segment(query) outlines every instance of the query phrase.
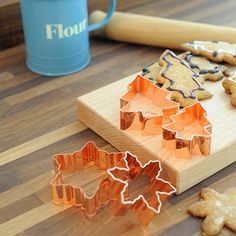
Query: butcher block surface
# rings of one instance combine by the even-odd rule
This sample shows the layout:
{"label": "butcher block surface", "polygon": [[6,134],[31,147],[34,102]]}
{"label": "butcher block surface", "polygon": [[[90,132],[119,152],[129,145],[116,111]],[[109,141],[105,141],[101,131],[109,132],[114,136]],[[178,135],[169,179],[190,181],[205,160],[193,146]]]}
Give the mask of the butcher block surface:
{"label": "butcher block surface", "polygon": [[[121,217],[112,217],[110,205],[101,209],[99,213],[88,221],[81,209],[67,206],[55,206],[51,201],[50,181],[53,176],[53,165],[51,156],[55,153],[69,153],[79,149],[89,140],[96,142],[99,147],[108,151],[118,151],[112,145],[78,120],[77,109],[77,98],[117,81],[139,71],[144,66],[158,59],[163,50],[159,48],[115,42],[103,39],[91,38],[91,64],[81,72],[69,76],[53,78],[37,75],[28,70],[25,65],[25,46],[21,45],[0,52],[0,199],[0,229],[1,235],[97,235],[152,235],[171,236],[180,235],[185,236],[194,235],[201,235],[201,229],[202,219],[192,218],[186,211],[187,207],[199,199],[199,191],[204,187],[210,187],[220,192],[234,186],[236,182],[236,166],[235,162],[180,194],[172,196],[168,202],[164,205],[160,214],[154,218],[148,227],[142,227],[131,212]],[[162,17],[236,27],[235,15],[236,9],[236,0],[191,0],[147,0],[118,0],[117,10]],[[7,7],[8,11],[3,14],[0,10],[0,32],[7,30],[8,22],[13,24],[9,29],[14,31],[17,37],[21,38],[19,15],[19,1],[0,1],[0,9]],[[89,10],[106,10],[107,0],[89,0]],[[229,107],[229,96],[225,95],[222,87],[221,92],[224,105],[219,107]],[[222,146],[225,141],[227,130],[222,129]],[[221,235],[232,235],[231,230],[223,229]],[[94,183],[89,183],[84,175],[85,182],[88,187]],[[209,173],[215,165],[208,165]],[[226,161],[228,157],[227,153],[222,153]],[[7,37],[5,33],[0,33],[1,37]],[[3,45],[9,46],[7,39]],[[235,145],[232,153],[236,153]]]}

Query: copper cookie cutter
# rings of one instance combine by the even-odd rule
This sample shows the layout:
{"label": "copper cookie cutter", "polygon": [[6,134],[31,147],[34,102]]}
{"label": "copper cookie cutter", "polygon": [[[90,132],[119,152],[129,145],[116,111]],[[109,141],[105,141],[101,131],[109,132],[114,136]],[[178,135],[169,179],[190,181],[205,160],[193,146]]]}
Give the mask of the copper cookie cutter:
{"label": "copper cookie cutter", "polygon": [[[202,107],[200,103],[196,103],[187,107],[182,110],[179,109],[179,103],[170,100],[170,92],[164,89],[159,88],[154,82],[138,75],[134,81],[129,85],[128,90],[120,99],[121,104],[120,115],[120,126],[121,130],[134,130],[141,129],[144,134],[155,135],[163,133],[163,147],[170,149],[175,150],[175,156],[183,158],[189,158],[193,155],[202,155],[206,156],[210,154],[211,140],[212,125],[206,118],[207,114],[206,110]],[[138,93],[139,94],[148,99],[144,99],[144,104],[137,106],[133,106],[132,103]],[[148,113],[146,109],[146,104],[149,105]],[[153,103],[151,107],[150,104],[151,100]],[[149,98],[149,104],[146,102]],[[155,107],[157,105],[157,113]]]}
{"label": "copper cookie cutter", "polygon": [[211,141],[212,125],[206,117],[207,113],[200,103],[196,103],[185,108],[177,114],[171,116],[170,118],[172,121],[171,123],[163,125],[163,146],[174,150],[177,157],[185,158],[189,158],[193,155],[201,155],[206,156],[210,154]]}
{"label": "copper cookie cutter", "polygon": [[[122,166],[112,168],[108,170],[108,173],[114,181],[112,184],[111,193],[111,197],[114,201],[114,209],[115,215],[124,215],[127,211],[131,209],[135,214],[141,223],[145,225],[149,224],[153,217],[161,211],[162,203],[166,201],[170,195],[174,194],[176,191],[175,187],[171,185],[171,183],[160,178],[159,176],[162,170],[159,160],[150,161],[144,165],[141,164],[137,157],[128,152],[124,159]],[[145,181],[145,185],[142,189],[142,193],[139,193],[133,196],[132,195],[129,188],[136,181],[145,176],[148,180]]]}
{"label": "copper cookie cutter", "polygon": [[57,154],[53,156],[55,175],[51,182],[53,203],[58,204],[63,204],[77,206],[81,207],[84,211],[86,216],[90,217],[96,214],[98,208],[110,200],[109,193],[109,187],[112,180],[105,175],[97,188],[91,196],[87,196],[81,187],[76,186],[69,184],[65,184],[63,180],[64,174],[71,174],[84,168],[88,167],[92,165],[96,167],[101,170],[106,170],[122,163],[125,153],[121,152],[117,153],[109,153],[103,150],[99,150],[95,143],[89,141],[82,149],[71,154]]}
{"label": "copper cookie cutter", "polygon": [[138,75],[134,81],[130,83],[128,87],[128,91],[121,97],[120,102],[120,130],[141,130],[143,134],[157,134],[161,133],[161,128],[163,124],[170,122],[169,117],[172,115],[177,113],[179,109],[179,104],[169,99],[171,95],[169,91],[163,89],[156,86],[154,82],[147,79],[139,75]]}
{"label": "copper cookie cutter", "polygon": [[[115,215],[120,215],[131,209],[135,212],[141,222],[145,224],[149,223],[155,215],[159,213],[163,202],[172,194],[177,190],[167,181],[162,180],[158,177],[162,169],[159,161],[150,161],[143,166],[135,156],[128,152],[111,153],[98,149],[94,142],[88,142],[82,149],[71,154],[57,154],[53,156],[55,171],[55,175],[51,182],[53,202],[56,204],[63,204],[82,207],[86,216],[90,217],[96,214],[100,206],[106,204],[109,200],[113,200],[113,209]],[[91,196],[87,196],[81,187],[63,183],[63,175],[66,173],[73,173],[85,167],[91,163],[101,169],[107,171],[105,176],[100,183],[96,190]],[[141,176],[148,176],[150,184],[144,189],[144,194],[140,195],[133,200],[129,202],[128,186],[125,175],[130,178],[131,182]]]}

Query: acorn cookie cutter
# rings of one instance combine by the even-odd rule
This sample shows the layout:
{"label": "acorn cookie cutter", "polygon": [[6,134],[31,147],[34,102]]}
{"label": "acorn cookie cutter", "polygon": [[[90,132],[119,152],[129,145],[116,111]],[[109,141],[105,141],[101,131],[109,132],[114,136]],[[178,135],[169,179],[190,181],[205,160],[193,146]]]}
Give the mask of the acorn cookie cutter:
{"label": "acorn cookie cutter", "polygon": [[[115,215],[124,215],[127,211],[131,209],[135,214],[141,223],[145,225],[149,224],[153,217],[160,212],[162,205],[168,198],[170,196],[176,192],[175,186],[172,186],[170,182],[164,180],[159,177],[162,170],[160,163],[160,161],[156,160],[148,162],[143,166],[137,157],[128,152],[124,159],[122,166],[112,168],[108,170],[108,173],[112,179],[114,179],[111,195],[111,197],[114,201],[114,211]],[[142,189],[142,193],[138,193],[133,199],[130,194],[129,187],[136,180],[141,177],[148,177],[148,182]]]}
{"label": "acorn cookie cutter", "polygon": [[[171,95],[169,91],[163,89],[156,86],[154,82],[147,79],[139,75],[138,75],[134,81],[130,83],[128,87],[128,91],[120,98],[120,130],[141,130],[143,134],[157,134],[161,132],[162,125],[168,123],[170,116],[177,113],[179,109],[179,104],[169,99]],[[143,100],[141,103],[135,103],[135,99]],[[148,103],[149,108],[145,107]]]}
{"label": "acorn cookie cutter", "polygon": [[81,187],[79,187],[69,184],[65,184],[63,181],[64,174],[70,174],[85,168],[89,165],[93,165],[102,170],[106,170],[122,163],[125,153],[121,152],[117,153],[109,153],[105,151],[99,149],[94,142],[88,142],[82,149],[71,154],[57,154],[53,156],[55,175],[51,182],[53,202],[58,205],[61,204],[77,206],[81,207],[84,211],[86,216],[90,217],[96,214],[97,210],[103,204],[104,204],[110,200],[109,193],[109,187],[112,180],[105,175],[97,188],[91,196],[87,196]]}
{"label": "acorn cookie cutter", "polygon": [[163,126],[163,146],[175,150],[175,156],[183,158],[189,158],[193,155],[201,155],[206,156],[210,154],[211,141],[212,125],[206,117],[207,113],[200,103],[196,103],[185,108],[177,114],[171,116],[170,118],[172,122]]}

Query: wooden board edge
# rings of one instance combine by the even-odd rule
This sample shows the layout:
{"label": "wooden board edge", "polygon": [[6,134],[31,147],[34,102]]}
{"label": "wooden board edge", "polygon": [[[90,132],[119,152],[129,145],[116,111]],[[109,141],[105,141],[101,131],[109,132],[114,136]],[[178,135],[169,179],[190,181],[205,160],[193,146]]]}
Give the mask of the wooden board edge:
{"label": "wooden board edge", "polygon": [[[230,143],[225,149],[220,151],[209,157],[205,157],[205,160],[194,164],[186,169],[183,169],[179,174],[179,191],[182,192],[186,191],[186,190],[200,182],[213,175],[219,171],[236,162],[235,158],[236,144],[236,140],[234,143]],[[185,184],[186,179],[191,182],[191,187],[189,184]],[[225,157],[223,156],[227,156],[227,157],[223,163],[222,161],[222,157]],[[195,175],[194,179],[192,179],[191,175]],[[199,178],[196,178],[196,174],[197,176]]]}
{"label": "wooden board edge", "polygon": [[[157,159],[155,154],[147,151],[146,148],[141,145],[137,145],[137,144],[130,136],[128,140],[123,138],[122,131],[118,129],[107,120],[103,117],[101,117],[90,107],[86,103],[85,104],[81,98],[77,98],[77,102],[78,116],[79,120],[99,135],[106,140],[120,151],[129,151],[134,154],[138,156],[140,161],[144,163],[152,159]],[[163,172],[162,170],[161,177],[163,177],[169,181],[175,186],[177,190],[177,194],[179,194],[179,174],[178,170],[171,167],[164,163],[160,160],[162,164]],[[114,134],[110,135],[111,129]]]}

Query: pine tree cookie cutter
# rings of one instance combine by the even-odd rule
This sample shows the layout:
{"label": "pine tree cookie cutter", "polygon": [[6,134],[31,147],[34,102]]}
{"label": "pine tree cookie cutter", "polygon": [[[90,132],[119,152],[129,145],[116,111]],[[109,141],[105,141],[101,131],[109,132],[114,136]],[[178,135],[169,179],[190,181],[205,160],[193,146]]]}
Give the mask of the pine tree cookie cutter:
{"label": "pine tree cookie cutter", "polygon": [[[139,75],[138,75],[134,81],[130,83],[128,87],[128,91],[120,98],[120,130],[141,130],[144,135],[148,133],[151,129],[153,135],[159,132],[157,130],[161,130],[162,125],[168,123],[170,116],[177,113],[179,109],[179,104],[171,100],[170,99],[170,92],[166,90],[162,89],[155,85],[155,83]],[[135,99],[139,96],[145,103],[145,104],[149,103],[149,108],[144,107],[143,104],[134,103]]]}
{"label": "pine tree cookie cutter", "polygon": [[[111,191],[111,197],[114,201],[114,214],[122,216],[129,210],[132,210],[135,214],[140,222],[145,225],[149,224],[153,217],[160,212],[162,205],[168,198],[170,196],[176,192],[175,186],[172,186],[170,182],[164,180],[159,177],[162,170],[159,160],[152,160],[143,165],[140,162],[137,157],[128,152],[124,159],[122,166],[118,166],[108,170],[108,173],[113,180]],[[142,193],[132,199],[129,193],[129,187],[135,179],[147,176],[149,183],[143,188]]]}
{"label": "pine tree cookie cutter", "polygon": [[53,203],[58,204],[56,205],[63,204],[68,205],[77,206],[81,207],[84,211],[86,216],[90,217],[96,214],[100,206],[106,203],[110,200],[109,195],[109,190],[111,179],[105,175],[101,181],[99,185],[93,194],[89,196],[85,193],[81,187],[74,186],[70,184],[64,184],[63,181],[64,174],[69,173],[74,173],[82,168],[86,168],[88,165],[95,165],[99,169],[106,170],[122,163],[125,154],[124,152],[114,153],[109,153],[105,151],[99,149],[94,142],[89,142],[81,149],[71,154],[57,154],[53,156],[55,175],[51,182],[52,193]]}
{"label": "pine tree cookie cutter", "polygon": [[171,149],[175,150],[175,156],[182,158],[189,158],[193,155],[200,155],[206,156],[210,154],[211,142],[212,125],[206,117],[207,113],[200,103],[196,103],[185,108],[180,112],[170,117],[172,122],[163,126],[163,146]]}
{"label": "pine tree cookie cutter", "polygon": [[[188,159],[195,155],[206,156],[210,154],[211,144],[212,123],[206,118],[207,114],[206,111],[199,102],[197,102],[181,110],[180,111],[178,103],[170,100],[170,92],[157,86],[154,82],[138,75],[135,79],[128,87],[128,91],[120,98],[120,130],[130,130],[141,129],[143,136],[147,133],[150,135],[155,135],[162,134],[163,138],[162,146],[165,148],[170,149],[175,151],[175,156],[181,158]],[[141,111],[132,107],[132,102],[138,93],[152,100],[154,105],[158,104],[160,112],[159,114],[153,113],[152,110],[148,110],[148,114],[153,114],[149,116],[146,115],[144,106]],[[192,131],[191,126],[199,128]],[[155,131],[153,132],[146,132],[147,129]],[[161,128],[161,132],[154,132]]]}

